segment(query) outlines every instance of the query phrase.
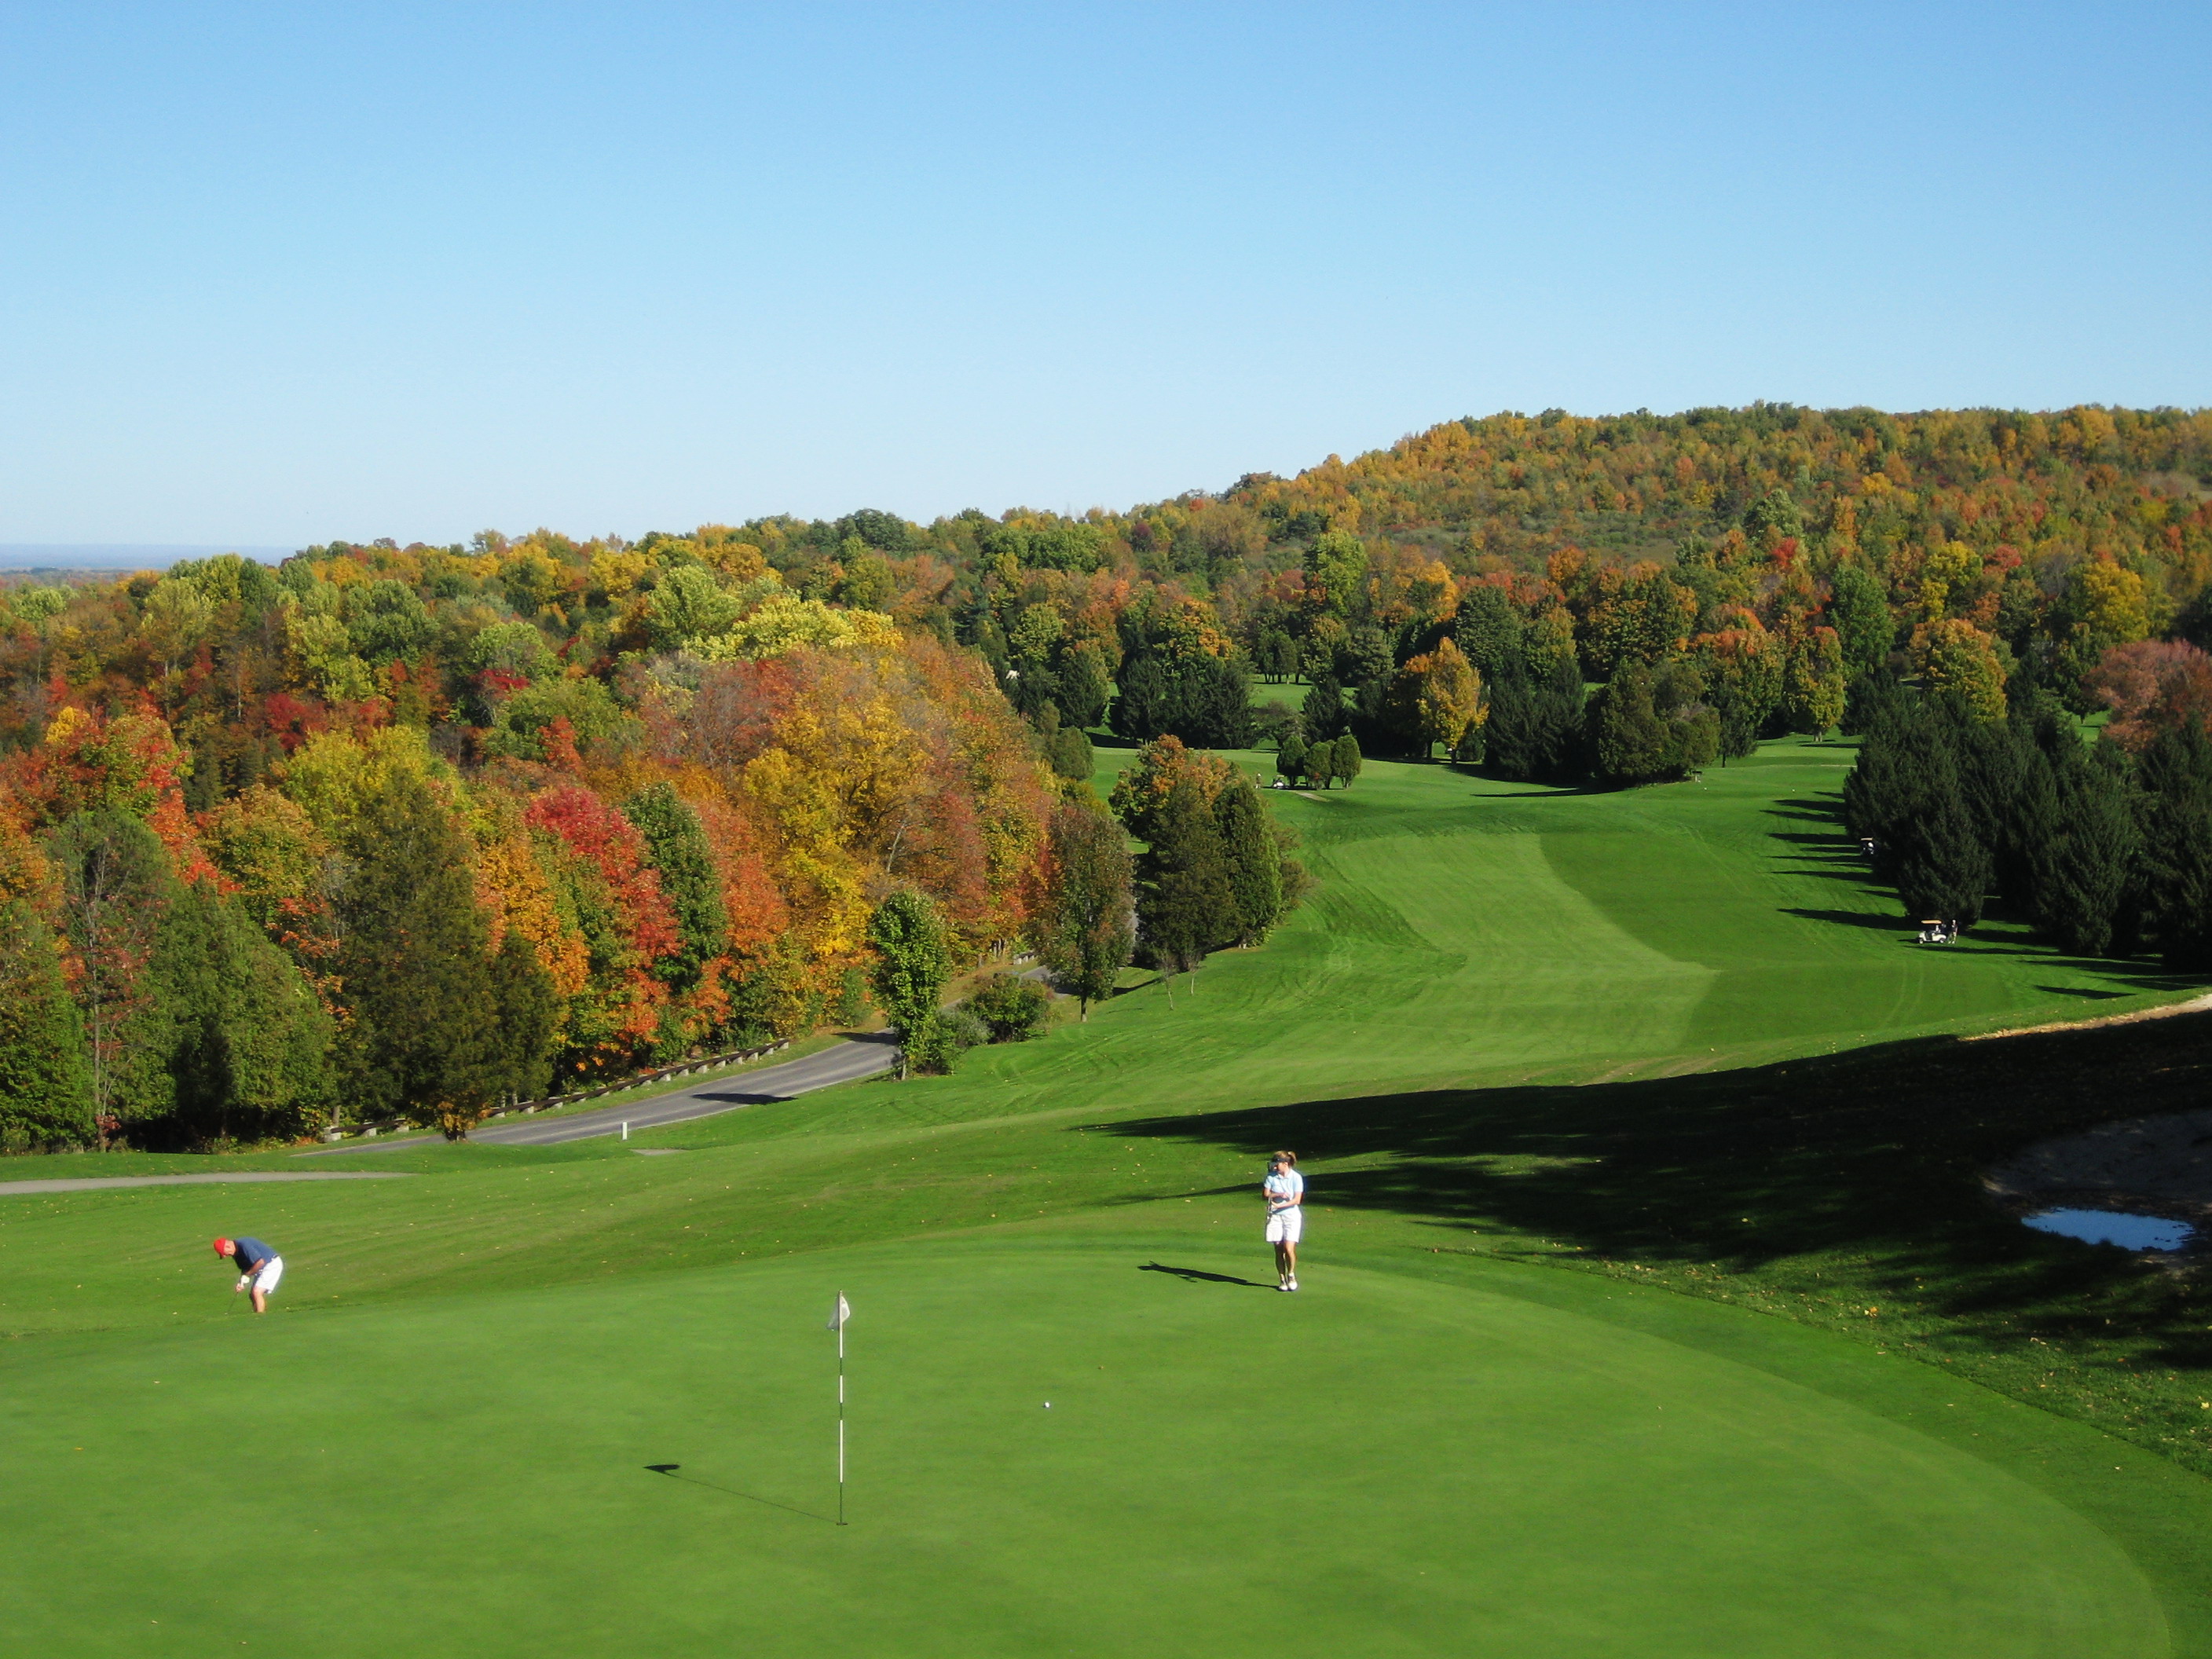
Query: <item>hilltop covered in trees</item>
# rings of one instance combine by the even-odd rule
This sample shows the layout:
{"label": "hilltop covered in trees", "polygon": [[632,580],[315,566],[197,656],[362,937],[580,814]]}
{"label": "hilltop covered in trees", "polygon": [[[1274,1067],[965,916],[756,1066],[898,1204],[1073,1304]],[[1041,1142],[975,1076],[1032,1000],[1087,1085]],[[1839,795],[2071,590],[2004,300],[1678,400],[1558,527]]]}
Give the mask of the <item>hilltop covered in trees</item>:
{"label": "hilltop covered in trees", "polygon": [[[1216,748],[1283,737],[1286,772],[1328,784],[1366,755],[1445,752],[1514,777],[1654,781],[1747,750],[1762,733],[1836,726],[1851,685],[1910,684],[1983,723],[2112,708],[2126,756],[2212,720],[2203,655],[2212,559],[2212,416],[2098,409],[1898,416],[1767,406],[1590,420],[1553,412],[1450,422],[1376,453],[1120,512],[963,514],[921,526],[878,511],[579,540],[547,530],[448,546],[329,543],[272,568],[228,556],[118,580],[0,586],[0,1130],[17,1141],[292,1133],[331,1115],[445,1101],[459,1122],[489,1102],[686,1051],[788,1032],[857,984],[873,908],[893,890],[928,895],[963,960],[1041,928],[1054,868],[1103,868],[1096,831],[1063,822],[1064,867],[1048,847],[1055,808],[1090,811],[1091,731]],[[1133,876],[1152,957],[1165,963],[1250,934],[1249,801],[1200,769],[1171,818],[1200,874],[1152,845]],[[1097,988],[1120,912],[1098,896],[1059,914],[1060,954]],[[1308,681],[1294,710],[1253,709],[1253,677]]]}

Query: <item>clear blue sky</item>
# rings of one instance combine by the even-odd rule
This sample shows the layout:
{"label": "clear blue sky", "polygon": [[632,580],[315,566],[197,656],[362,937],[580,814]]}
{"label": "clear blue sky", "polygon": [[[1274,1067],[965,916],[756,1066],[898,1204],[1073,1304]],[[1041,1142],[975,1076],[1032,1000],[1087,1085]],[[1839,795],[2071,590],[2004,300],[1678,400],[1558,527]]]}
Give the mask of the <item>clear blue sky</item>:
{"label": "clear blue sky", "polygon": [[457,539],[482,526],[637,532],[762,514],[1121,505],[1357,452],[1456,415],[1557,405],[1587,413],[1768,399],[1887,406],[2212,404],[2212,7],[1891,6],[1256,6],[94,5],[0,9],[0,541],[296,544],[338,537]]}

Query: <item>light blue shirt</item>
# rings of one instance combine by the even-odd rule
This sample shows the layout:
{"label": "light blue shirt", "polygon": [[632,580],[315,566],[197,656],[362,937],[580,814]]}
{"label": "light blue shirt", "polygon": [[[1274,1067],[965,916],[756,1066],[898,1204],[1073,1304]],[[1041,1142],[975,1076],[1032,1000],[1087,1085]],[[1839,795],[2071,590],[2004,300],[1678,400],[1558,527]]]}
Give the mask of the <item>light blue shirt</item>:
{"label": "light blue shirt", "polygon": [[1263,1181],[1263,1188],[1270,1213],[1290,1206],[1291,1199],[1303,1195],[1304,1183],[1302,1176],[1293,1169],[1279,1175],[1272,1173]]}

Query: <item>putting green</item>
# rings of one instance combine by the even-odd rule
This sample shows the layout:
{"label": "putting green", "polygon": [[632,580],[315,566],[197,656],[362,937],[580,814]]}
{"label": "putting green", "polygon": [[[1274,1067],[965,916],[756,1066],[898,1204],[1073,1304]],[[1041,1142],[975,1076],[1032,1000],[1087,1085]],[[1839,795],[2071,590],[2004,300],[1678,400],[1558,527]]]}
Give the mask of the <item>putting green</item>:
{"label": "putting green", "polygon": [[[161,1334],[129,1346],[62,1337],[17,1350],[0,1408],[11,1459],[0,1522],[11,1540],[0,1650],[30,1654],[1123,1654],[1216,1656],[1281,1646],[1365,1655],[1620,1656],[2153,1656],[2169,1650],[2158,1601],[2129,1558],[2080,1515],[1968,1452],[1754,1368],[1608,1322],[1467,1285],[1322,1263],[1298,1296],[1178,1273],[1253,1274],[1257,1247],[1098,1232],[862,1248],[596,1285],[447,1297]],[[823,1327],[834,1286],[854,1300],[852,1526],[832,1526],[832,1339]]]}

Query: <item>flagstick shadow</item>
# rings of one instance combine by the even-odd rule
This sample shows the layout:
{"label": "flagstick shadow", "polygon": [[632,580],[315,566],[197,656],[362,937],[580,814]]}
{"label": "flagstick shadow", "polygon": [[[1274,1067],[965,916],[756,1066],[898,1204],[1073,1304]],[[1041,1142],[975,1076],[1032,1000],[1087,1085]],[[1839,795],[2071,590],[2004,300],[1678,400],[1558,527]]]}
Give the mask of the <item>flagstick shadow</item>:
{"label": "flagstick shadow", "polygon": [[1258,1282],[1236,1276],[1152,1262],[1139,1266],[1138,1271],[1162,1273],[1179,1278],[1188,1281],[1216,1283],[1264,1289],[1271,1288]]}
{"label": "flagstick shadow", "polygon": [[831,1517],[687,1475],[679,1473],[681,1466],[677,1463],[643,1466],[647,1470],[684,1482],[698,1486],[805,1517],[822,1521],[826,1524],[836,1524]]}

